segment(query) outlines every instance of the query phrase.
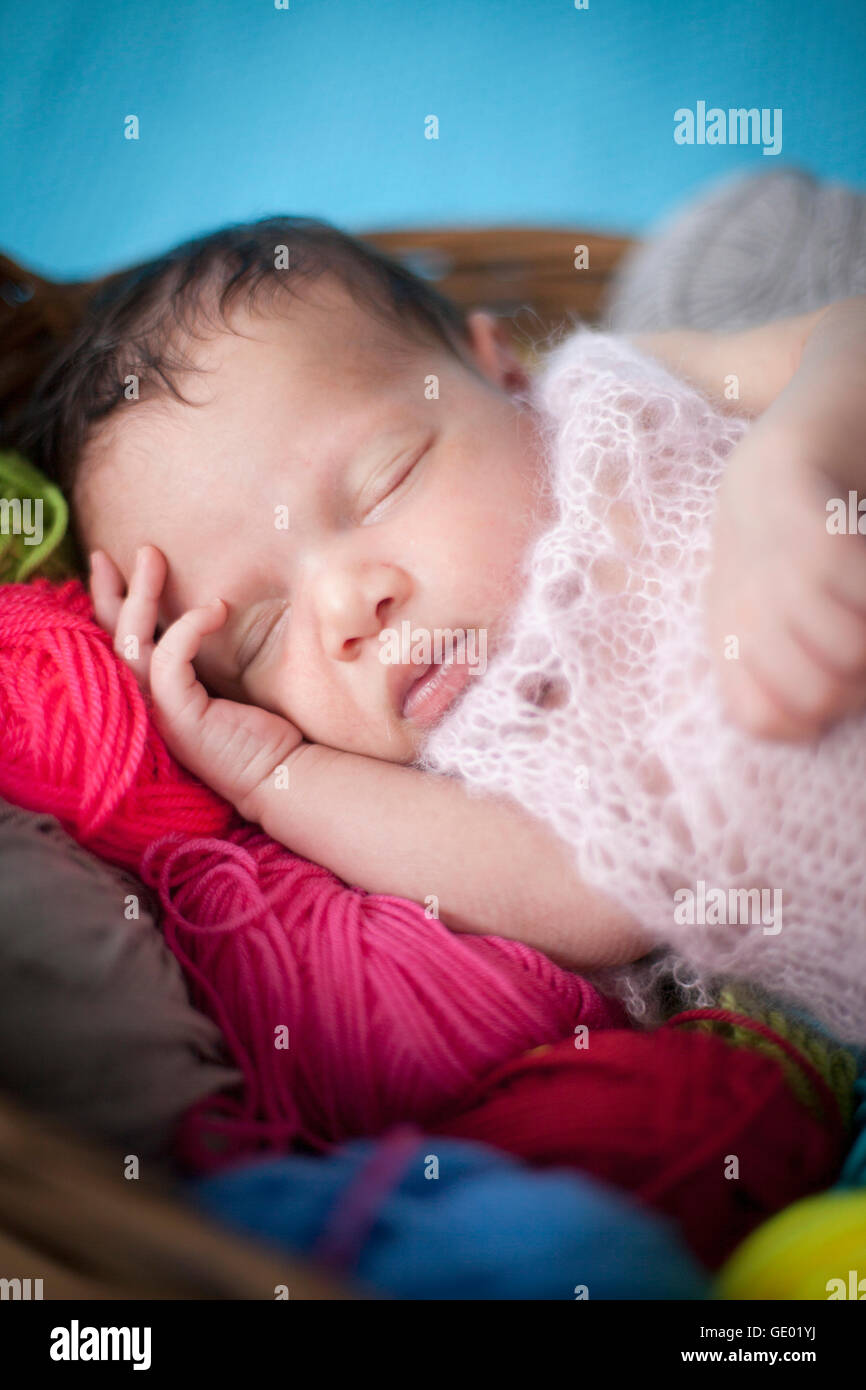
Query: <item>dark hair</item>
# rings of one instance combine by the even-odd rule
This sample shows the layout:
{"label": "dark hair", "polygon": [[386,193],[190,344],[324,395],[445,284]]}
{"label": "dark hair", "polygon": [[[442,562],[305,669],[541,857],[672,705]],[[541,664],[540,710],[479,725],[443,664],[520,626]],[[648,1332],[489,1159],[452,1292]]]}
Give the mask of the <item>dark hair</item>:
{"label": "dark hair", "polygon": [[[324,221],[295,216],[272,216],[191,239],[161,256],[105,278],[86,301],[82,318],[72,335],[43,371],[3,443],[19,450],[69,493],[90,432],[123,402],[127,377],[137,377],[139,400],[169,392],[184,402],[172,374],[196,369],[176,351],[177,330],[194,331],[215,305],[222,324],[238,295],[246,289],[248,308],[258,305],[262,292],[296,291],[302,283],[328,271],[381,322],[395,331],[395,341],[434,341],[457,356],[469,340],[462,310],[404,265]],[[278,249],[287,248],[288,268],[278,267]]]}

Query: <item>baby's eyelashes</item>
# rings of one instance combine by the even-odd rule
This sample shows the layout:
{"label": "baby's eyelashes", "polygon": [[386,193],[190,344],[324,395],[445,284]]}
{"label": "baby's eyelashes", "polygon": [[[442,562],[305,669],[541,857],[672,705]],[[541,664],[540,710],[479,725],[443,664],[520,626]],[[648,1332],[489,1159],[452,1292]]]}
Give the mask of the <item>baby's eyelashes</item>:
{"label": "baby's eyelashes", "polygon": [[291,603],[285,599],[276,610],[272,608],[266,609],[253,624],[243,641],[236,658],[238,676],[243,675],[264,652],[278,630],[284,627],[283,621],[291,611]]}

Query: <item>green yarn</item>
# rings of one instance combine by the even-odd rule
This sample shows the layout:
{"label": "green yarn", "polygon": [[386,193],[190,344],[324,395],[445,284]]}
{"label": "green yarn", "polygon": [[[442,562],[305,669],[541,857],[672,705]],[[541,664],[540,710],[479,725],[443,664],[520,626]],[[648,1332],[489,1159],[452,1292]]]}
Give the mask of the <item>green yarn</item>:
{"label": "green yarn", "polygon": [[[12,452],[0,452],[0,498],[12,505],[0,507],[0,583],[23,582],[38,572],[50,578],[60,578],[75,575],[78,571],[76,552],[71,536],[67,535],[69,518],[68,506],[60,489],[46,478],[44,474],[20,455]],[[37,544],[29,544],[23,529],[23,522],[33,523],[41,503],[41,538]],[[29,510],[23,506],[29,501]]]}
{"label": "green yarn", "polygon": [[[857,1073],[856,1059],[850,1051],[821,1033],[808,1023],[762,998],[760,994],[739,983],[719,990],[718,1006],[731,1012],[746,1015],[765,1024],[801,1050],[823,1078],[836,1098],[843,1123],[848,1130],[852,1122],[854,1105],[854,1084]],[[746,1046],[777,1058],[798,1098],[820,1118],[823,1112],[812,1093],[812,1084],[791,1059],[769,1040],[743,1027],[718,1021],[708,1021],[701,1025],[705,1030],[718,1032],[734,1044]]]}

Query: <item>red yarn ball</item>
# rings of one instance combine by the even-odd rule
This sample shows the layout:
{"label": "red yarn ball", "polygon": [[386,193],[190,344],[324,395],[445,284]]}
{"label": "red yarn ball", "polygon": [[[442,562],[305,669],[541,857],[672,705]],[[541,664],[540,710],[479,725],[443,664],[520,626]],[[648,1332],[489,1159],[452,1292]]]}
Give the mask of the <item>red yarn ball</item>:
{"label": "red yarn ball", "polygon": [[243,1153],[303,1144],[320,1150],[353,1135],[377,1134],[396,1120],[422,1121],[469,1092],[480,1074],[536,1044],[560,1038],[580,1022],[596,1028],[622,1025],[623,1011],[579,978],[519,942],[454,934],[413,902],[358,891],[244,823],[229,805],[174,761],[149,716],[149,702],[93,617],[89,597],[77,579],[56,586],[41,578],[29,585],[0,585],[0,796],[29,809],[54,814],[74,838],[104,858],[140,875],[159,895],[166,937],[190,979],[194,1000],[218,1022],[245,1081],[240,1093],[213,1098],[192,1110],[180,1128],[178,1154],[192,1169],[216,1168]]}
{"label": "red yarn ball", "polygon": [[716,1268],[749,1232],[774,1212],[832,1182],[843,1159],[845,1136],[834,1098],[805,1059],[802,1066],[829,1103],[824,1126],[796,1098],[780,1065],[772,1058],[711,1035],[666,1026],[651,1033],[612,1029],[592,1034],[583,1050],[571,1038],[536,1050],[497,1069],[477,1087],[472,1102],[427,1128],[450,1138],[476,1140],[504,1150],[538,1166],[571,1166],[629,1192],[676,1220],[689,1247],[710,1268]]}

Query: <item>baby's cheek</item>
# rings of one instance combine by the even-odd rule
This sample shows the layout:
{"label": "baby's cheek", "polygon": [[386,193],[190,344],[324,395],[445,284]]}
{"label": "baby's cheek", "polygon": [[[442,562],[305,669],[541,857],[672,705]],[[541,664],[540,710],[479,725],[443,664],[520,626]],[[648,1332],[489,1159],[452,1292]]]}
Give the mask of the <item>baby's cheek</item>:
{"label": "baby's cheek", "polygon": [[318,681],[311,680],[308,670],[304,669],[303,659],[299,657],[292,663],[287,663],[287,670],[280,679],[276,692],[280,713],[309,737],[308,731],[317,725],[326,726],[332,722],[333,714],[331,707],[332,697],[327,688],[327,681],[320,677]]}
{"label": "baby's cheek", "polygon": [[346,695],[330,673],[299,654],[288,663],[275,691],[275,703],[283,717],[296,726],[308,741],[330,744],[337,747],[346,747],[346,738],[351,736],[353,725],[357,726],[359,716],[348,707]]}
{"label": "baby's cheek", "polygon": [[510,572],[514,553],[513,530],[506,517],[492,509],[468,505],[459,509],[430,536],[431,550],[436,559],[440,575],[446,583],[460,575],[462,581],[461,588],[465,590],[468,582],[475,578],[483,588],[495,591],[504,576]]}

